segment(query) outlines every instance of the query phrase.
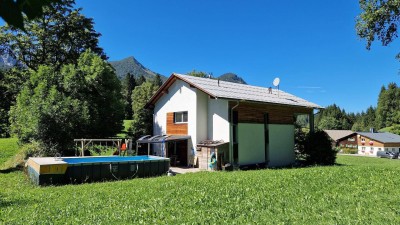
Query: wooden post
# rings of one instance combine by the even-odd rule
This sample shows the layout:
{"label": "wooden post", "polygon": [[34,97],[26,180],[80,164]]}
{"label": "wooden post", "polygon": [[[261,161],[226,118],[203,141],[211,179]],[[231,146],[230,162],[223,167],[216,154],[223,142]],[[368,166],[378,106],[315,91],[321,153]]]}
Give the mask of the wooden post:
{"label": "wooden post", "polygon": [[174,155],[178,154],[176,152],[176,140],[174,143]]}
{"label": "wooden post", "polygon": [[122,141],[118,140],[117,140],[117,147],[119,155],[120,157],[121,155],[121,146],[120,148],[121,144],[120,142]]}
{"label": "wooden post", "polygon": [[81,153],[82,151],[81,155],[83,158],[84,154],[84,141],[82,138],[81,143]]}

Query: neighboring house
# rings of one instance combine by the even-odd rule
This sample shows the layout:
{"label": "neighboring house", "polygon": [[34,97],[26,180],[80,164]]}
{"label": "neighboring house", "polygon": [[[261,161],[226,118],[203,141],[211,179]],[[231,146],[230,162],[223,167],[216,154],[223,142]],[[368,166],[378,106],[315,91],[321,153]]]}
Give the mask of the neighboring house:
{"label": "neighboring house", "polygon": [[395,134],[389,133],[384,133],[364,132],[357,132],[358,149],[358,153],[360,154],[369,155],[377,155],[377,151],[386,151],[399,152],[400,150],[400,136]]}
{"label": "neighboring house", "polygon": [[[285,92],[274,89],[227,82],[208,78],[202,78],[177,74],[172,74],[145,106],[154,110],[154,135],[164,135],[180,137],[185,140],[166,147],[159,146],[155,151],[166,149],[161,155],[177,157],[181,165],[192,164],[193,158],[199,157],[200,151],[197,145],[204,140],[217,140],[227,144],[226,151],[219,150],[217,158],[235,165],[243,166],[256,164],[270,166],[283,166],[292,164],[295,160],[294,143],[294,119],[296,115],[305,114],[310,115],[310,121],[313,121],[314,109],[321,109],[322,107]],[[222,158],[219,154],[223,154]]]}
{"label": "neighboring house", "polygon": [[358,145],[357,140],[357,133],[350,130],[324,130],[332,140],[332,147],[347,148],[353,148],[357,149]]}

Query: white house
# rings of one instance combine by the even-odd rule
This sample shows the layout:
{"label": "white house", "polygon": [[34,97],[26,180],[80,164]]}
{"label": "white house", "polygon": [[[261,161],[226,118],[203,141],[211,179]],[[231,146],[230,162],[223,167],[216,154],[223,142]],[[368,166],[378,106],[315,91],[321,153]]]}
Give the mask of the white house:
{"label": "white house", "polygon": [[196,152],[197,143],[206,140],[221,140],[228,143],[226,151],[223,156],[224,163],[230,163],[241,166],[255,164],[263,164],[269,167],[290,165],[295,161],[294,144],[294,117],[299,114],[308,114],[313,122],[313,110],[323,108],[318,105],[282,91],[275,89],[246,85],[206,78],[202,78],[178,74],[172,74],[149,101],[145,107],[154,109],[154,135],[164,135],[173,136],[177,139],[181,138],[177,146],[167,148],[167,156],[175,155],[182,165],[190,164]]}
{"label": "white house", "polygon": [[357,132],[358,152],[358,153],[362,155],[366,155],[377,156],[377,152],[379,151],[394,152],[400,152],[400,135],[398,135],[386,132],[384,133],[377,133],[372,130],[372,132]]}

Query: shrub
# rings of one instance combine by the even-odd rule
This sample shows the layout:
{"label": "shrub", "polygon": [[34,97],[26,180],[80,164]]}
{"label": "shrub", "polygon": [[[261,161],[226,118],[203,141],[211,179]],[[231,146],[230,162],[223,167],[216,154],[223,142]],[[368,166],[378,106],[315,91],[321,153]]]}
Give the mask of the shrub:
{"label": "shrub", "polygon": [[318,130],[313,133],[309,133],[305,135],[305,137],[300,134],[300,138],[296,137],[296,153],[299,160],[304,160],[306,164],[311,165],[315,164],[320,165],[332,165],[335,163],[337,151],[332,148],[331,142],[328,135],[322,130]]}
{"label": "shrub", "polygon": [[356,154],[358,153],[358,149],[354,148],[345,148],[341,149],[341,152],[344,154]]}
{"label": "shrub", "polygon": [[43,146],[38,142],[34,141],[31,142],[23,145],[19,149],[18,153],[4,163],[4,168],[8,169],[10,168],[14,168],[23,167],[26,161],[29,157],[34,157],[47,156]]}

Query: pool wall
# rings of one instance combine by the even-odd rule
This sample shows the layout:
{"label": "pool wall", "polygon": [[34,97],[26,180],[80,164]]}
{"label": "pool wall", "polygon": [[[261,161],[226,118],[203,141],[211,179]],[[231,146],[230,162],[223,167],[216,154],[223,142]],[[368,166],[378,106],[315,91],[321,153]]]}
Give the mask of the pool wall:
{"label": "pool wall", "polygon": [[35,185],[46,185],[69,184],[83,183],[100,181],[129,179],[138,178],[151,177],[165,175],[169,169],[170,163],[169,158],[150,156],[147,159],[142,156],[124,157],[116,156],[114,157],[105,157],[101,158],[97,157],[82,157],[78,158],[74,157],[67,157],[59,159],[45,157],[47,158],[30,158],[27,162],[27,172],[30,179]]}

